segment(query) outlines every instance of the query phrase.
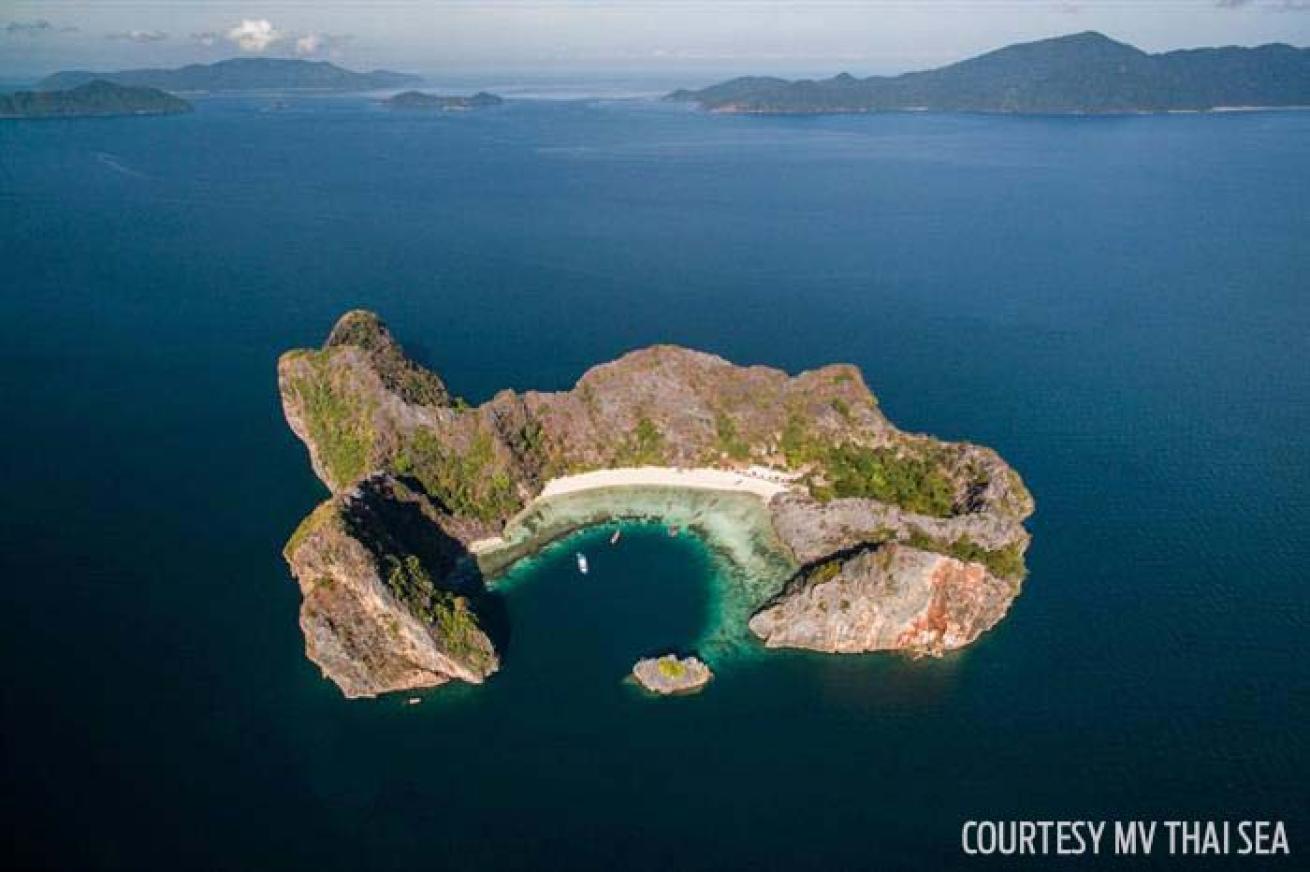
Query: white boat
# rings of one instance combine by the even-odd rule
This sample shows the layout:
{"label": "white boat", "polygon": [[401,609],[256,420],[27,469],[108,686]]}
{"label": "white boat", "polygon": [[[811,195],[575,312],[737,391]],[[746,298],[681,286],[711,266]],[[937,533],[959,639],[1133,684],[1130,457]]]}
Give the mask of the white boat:
{"label": "white boat", "polygon": [[588,562],[586,556],[580,552],[576,554],[577,567],[580,573],[584,575],[588,573]]}
{"label": "white boat", "polygon": [[610,544],[612,545],[616,544],[619,540],[621,536],[621,529],[616,529],[610,539]]}

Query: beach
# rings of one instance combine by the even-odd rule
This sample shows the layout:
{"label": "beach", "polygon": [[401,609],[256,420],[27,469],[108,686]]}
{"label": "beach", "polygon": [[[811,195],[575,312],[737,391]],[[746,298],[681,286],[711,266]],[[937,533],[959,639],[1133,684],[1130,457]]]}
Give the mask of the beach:
{"label": "beach", "polygon": [[777,495],[787,490],[789,477],[782,473],[760,467],[753,467],[744,471],[703,468],[686,469],[654,466],[644,466],[601,470],[553,479],[546,484],[538,499],[574,493],[597,488],[651,486],[733,491],[752,493],[767,502]]}
{"label": "beach", "polygon": [[[767,504],[773,497],[788,490],[795,476],[755,465],[745,470],[728,470],[712,468],[696,468],[688,469],[652,466],[600,470],[552,479],[544,486],[540,494],[520,513],[520,517],[528,513],[543,500],[603,489],[622,488],[677,488],[695,490],[735,492],[753,495]],[[469,549],[475,556],[505,546],[504,537],[491,537],[470,543]]]}

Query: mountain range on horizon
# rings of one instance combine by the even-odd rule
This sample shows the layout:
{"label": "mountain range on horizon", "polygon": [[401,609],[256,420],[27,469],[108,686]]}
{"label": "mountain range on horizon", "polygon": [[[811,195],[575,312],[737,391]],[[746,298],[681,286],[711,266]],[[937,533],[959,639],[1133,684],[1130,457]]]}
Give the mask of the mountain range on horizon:
{"label": "mountain range on horizon", "polygon": [[132,87],[147,87],[176,92],[239,91],[280,89],[338,91],[360,91],[402,87],[422,82],[422,77],[385,70],[355,72],[326,61],[280,58],[233,58],[209,64],[192,64],[173,69],[151,68],[104,72],[78,70],[60,71],[44,78],[36,84],[36,89],[43,91],[65,90],[99,80]]}
{"label": "mountain range on horizon", "polygon": [[1221,108],[1310,106],[1310,50],[1277,43],[1255,47],[1196,48],[1152,54],[1092,31],[1009,46],[941,68],[892,76],[855,77],[845,73],[824,80],[790,80],[773,77],[740,77],[701,89],[674,91],[665,99],[695,103],[710,111],[753,114],[816,114],[914,110],[1052,114],[1199,111]]}

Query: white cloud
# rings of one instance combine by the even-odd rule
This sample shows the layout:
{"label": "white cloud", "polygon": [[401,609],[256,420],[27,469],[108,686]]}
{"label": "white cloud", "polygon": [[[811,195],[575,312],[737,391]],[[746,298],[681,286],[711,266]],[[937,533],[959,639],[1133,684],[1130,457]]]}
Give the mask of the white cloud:
{"label": "white cloud", "polygon": [[208,31],[204,32],[192,33],[189,38],[194,42],[207,47],[211,47],[216,44],[221,37],[217,32]]}
{"label": "white cloud", "polygon": [[262,53],[275,43],[281,40],[284,36],[266,19],[243,19],[240,24],[228,31],[227,38],[238,46],[241,50],[256,53]]}
{"label": "white cloud", "polygon": [[352,36],[345,34],[334,34],[310,32],[299,36],[295,39],[294,50],[297,55],[302,57],[316,55],[322,53],[335,53],[335,50],[351,40]]}
{"label": "white cloud", "polygon": [[140,43],[146,43],[162,41],[168,39],[168,34],[164,32],[156,30],[133,30],[129,31],[119,32],[107,34],[107,39],[128,41]]}
{"label": "white cloud", "polygon": [[323,44],[323,39],[321,35],[316,33],[310,33],[299,37],[295,42],[295,51],[297,55],[305,56],[314,54],[322,48]]}

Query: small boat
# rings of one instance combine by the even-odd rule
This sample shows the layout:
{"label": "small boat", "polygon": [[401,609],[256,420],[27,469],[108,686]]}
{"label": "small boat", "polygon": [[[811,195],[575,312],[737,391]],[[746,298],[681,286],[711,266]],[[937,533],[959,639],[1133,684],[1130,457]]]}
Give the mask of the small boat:
{"label": "small boat", "polygon": [[609,541],[611,545],[617,544],[621,536],[621,529],[616,529],[611,537]]}
{"label": "small boat", "polygon": [[579,572],[584,575],[588,573],[588,562],[586,556],[579,552],[576,556],[577,567]]}
{"label": "small boat", "polygon": [[679,534],[679,528],[676,526],[672,526],[668,528],[668,535],[671,537],[677,537]]}
{"label": "small boat", "polygon": [[407,701],[407,705],[413,706],[414,705],[418,705],[421,701],[421,697],[410,697]]}

